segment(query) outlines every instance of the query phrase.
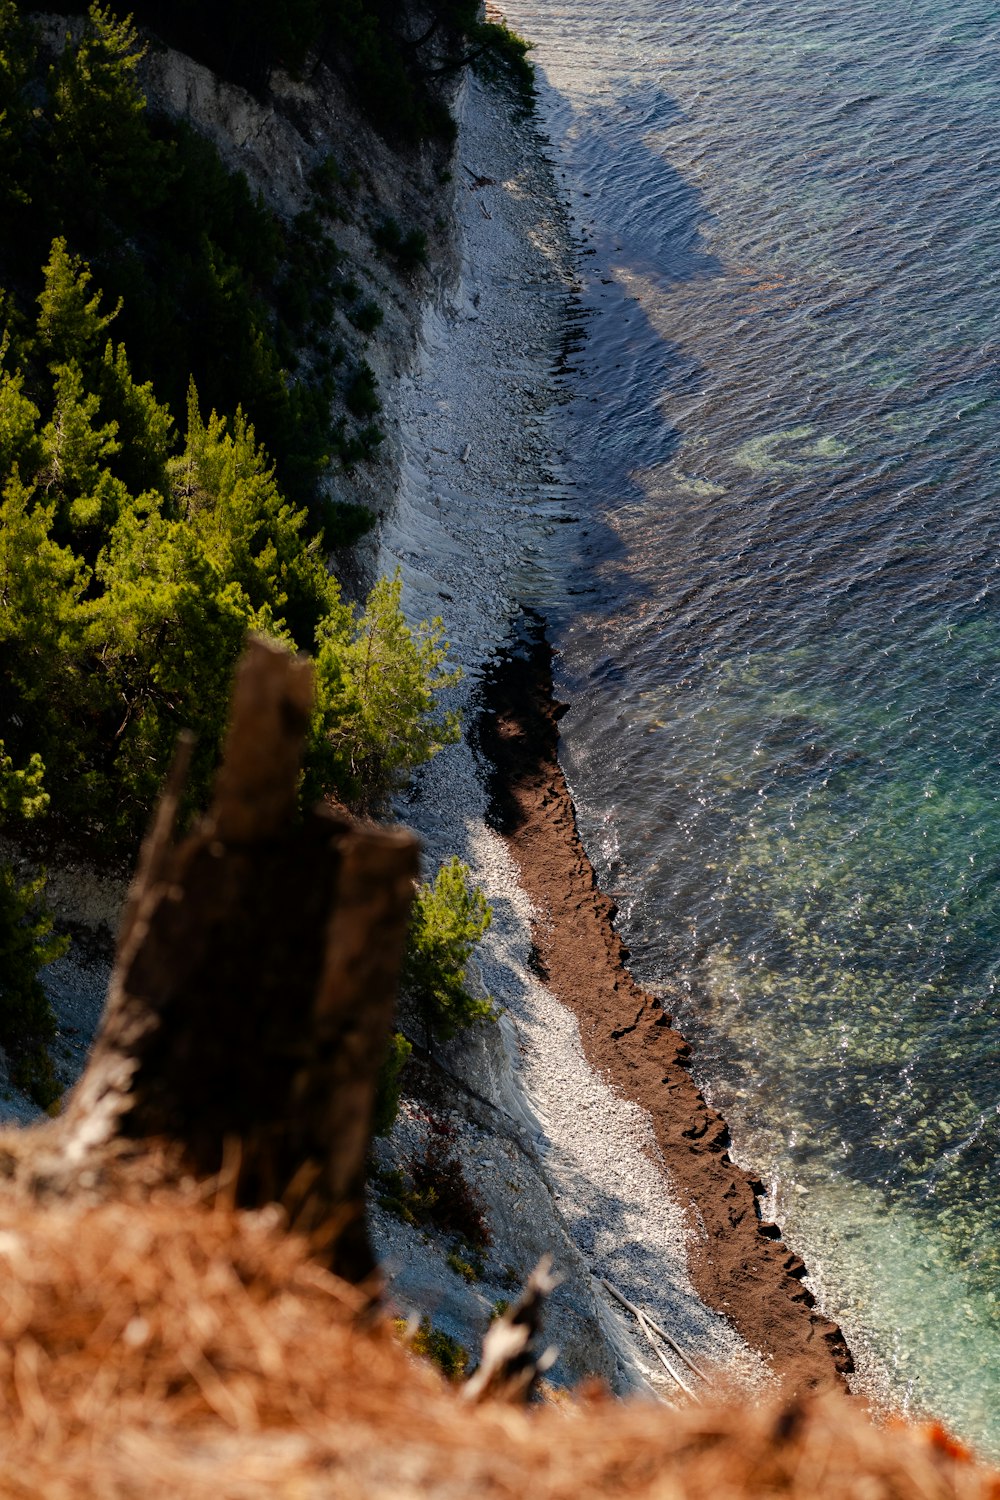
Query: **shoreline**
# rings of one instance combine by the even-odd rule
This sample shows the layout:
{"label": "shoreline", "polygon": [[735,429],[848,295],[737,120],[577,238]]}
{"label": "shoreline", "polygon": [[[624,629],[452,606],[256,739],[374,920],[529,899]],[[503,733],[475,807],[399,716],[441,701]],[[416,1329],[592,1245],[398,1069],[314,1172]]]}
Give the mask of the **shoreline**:
{"label": "shoreline", "polygon": [[[710,1251],[698,1257],[687,1180],[667,1181],[665,1143],[628,1074],[661,1067],[667,1032],[636,1026],[636,994],[610,924],[611,904],[595,893],[593,873],[576,836],[572,803],[554,757],[547,782],[562,786],[554,828],[571,829],[577,847],[552,844],[553,865],[575,904],[590,905],[579,932],[605,965],[606,988],[623,1008],[613,1024],[639,1041],[621,1078],[612,1076],[563,983],[542,978],[538,954],[557,908],[517,867],[523,850],[492,827],[481,692],[528,599],[543,607],[555,576],[546,564],[557,528],[576,520],[573,491],[561,480],[557,377],[575,271],[566,212],[538,120],[517,121],[511,101],[471,78],[462,96],[455,213],[460,278],[425,309],[420,363],[402,383],[398,404],[403,459],[397,502],[382,530],[379,571],[402,570],[406,611],[413,621],[443,614],[455,659],[467,674],[451,701],[480,732],[437,755],[396,810],[425,842],[425,875],[454,853],[466,862],[494,909],[493,926],[479,954],[482,983],[505,1013],[501,1025],[443,1050],[445,1064],[495,1114],[496,1135],[483,1112],[459,1122],[471,1184],[486,1195],[511,1244],[523,1248],[524,1213],[535,1216],[533,1244],[562,1246],[568,1283],[552,1306],[550,1336],[566,1350],[564,1379],[587,1371],[587,1350],[614,1366],[614,1389],[668,1392],[642,1335],[599,1286],[603,1276],[672,1330],[727,1389],[758,1393],[778,1375],[802,1387],[843,1383],[849,1357],[838,1329],[810,1311],[802,1264],[783,1245],[760,1234],[750,1181],[727,1159],[723,1123],[703,1105],[683,1069],[676,1089],[685,1129],[698,1114],[692,1158],[698,1160]],[[489,1279],[474,1294],[460,1287],[433,1247],[407,1245],[376,1211],[372,1222],[389,1264],[390,1289],[402,1306],[431,1313],[452,1336],[478,1337],[488,1320]],[[505,1202],[494,1165],[516,1133],[537,1167],[530,1190],[520,1177]],[[387,1166],[403,1164],[420,1131],[411,1112],[387,1146]],[[546,753],[544,732],[534,747],[540,766]]]}
{"label": "shoreline", "polygon": [[840,1327],[816,1311],[813,1294],[802,1284],[808,1269],[783,1241],[778,1226],[761,1219],[764,1184],[731,1161],[729,1126],[708,1103],[689,1075],[691,1047],[674,1027],[662,1001],[640,988],[627,967],[628,952],[614,928],[615,906],[601,891],[577,828],[574,804],[558,758],[558,721],[567,708],[552,697],[552,650],[539,619],[521,649],[502,658],[489,675],[475,732],[479,749],[491,765],[491,822],[510,847],[538,914],[534,926],[536,968],[554,994],[578,1016],[584,1052],[594,1070],[649,1114],[667,1183],[690,1206],[689,1275],[706,1304],[725,1316],[750,1345],[770,1358],[775,1375],[798,1390],[845,1384],[855,1365]]}

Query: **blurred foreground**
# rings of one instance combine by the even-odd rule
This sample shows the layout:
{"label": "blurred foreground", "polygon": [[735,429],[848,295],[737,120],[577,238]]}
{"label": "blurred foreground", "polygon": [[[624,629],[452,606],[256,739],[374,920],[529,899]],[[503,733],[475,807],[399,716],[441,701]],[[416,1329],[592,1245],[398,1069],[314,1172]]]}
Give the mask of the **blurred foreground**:
{"label": "blurred foreground", "polygon": [[0,1138],[0,1497],[157,1497],[216,1500],[326,1496],[706,1496],[1000,1497],[1000,1483],[939,1429],[880,1431],[842,1396],[786,1396],[767,1406],[715,1408],[615,1401],[598,1385],[524,1405],[547,1361],[535,1342],[548,1281],[541,1267],[520,1306],[499,1316],[486,1338],[479,1373],[460,1387],[408,1352],[386,1311],[364,1223],[363,1192],[378,1074],[388,1037],[416,865],[416,842],[406,833],[348,824],[326,809],[296,812],[297,776],[312,701],[309,665],[269,643],[251,641],[237,676],[224,758],[210,811],[182,836],[175,827],[181,772],[168,783],[127,903],[105,1018],[86,1073],[59,1118]]}
{"label": "blurred foreground", "polygon": [[634,1497],[821,1496],[840,1497],[998,1497],[1000,1483],[935,1431],[878,1430],[842,1397],[742,1408],[670,1410],[657,1404],[622,1404],[593,1391],[568,1401],[525,1408],[494,1402],[472,1407],[430,1365],[408,1354],[386,1321],[366,1322],[367,1297],[311,1261],[305,1241],[284,1231],[280,1210],[234,1211],[224,1189],[188,1184],[131,1204],[33,1206],[0,1204],[0,1438],[4,1451],[0,1495],[23,1497],[141,1497],[182,1494],[189,1500],[243,1500],[347,1496]]}

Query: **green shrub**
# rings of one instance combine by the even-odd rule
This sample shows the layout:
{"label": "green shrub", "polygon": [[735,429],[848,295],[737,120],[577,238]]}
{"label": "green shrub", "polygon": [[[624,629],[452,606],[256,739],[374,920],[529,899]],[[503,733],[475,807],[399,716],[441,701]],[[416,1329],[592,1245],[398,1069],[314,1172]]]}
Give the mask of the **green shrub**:
{"label": "green shrub", "polygon": [[456,1131],[445,1121],[431,1118],[430,1133],[423,1155],[412,1162],[410,1168],[415,1202],[423,1204],[423,1217],[444,1233],[454,1235],[466,1246],[474,1250],[485,1249],[492,1240],[485,1213],[485,1206],[476,1191],[468,1182],[459,1157],[456,1152]]}
{"label": "green shrub", "polygon": [[6,752],[4,742],[0,739],[0,825],[13,821],[30,820],[45,813],[49,805],[49,795],[43,790],[44,766],[37,752],[31,756],[25,770],[16,769],[12,759]]}
{"label": "green shrub", "polygon": [[52,920],[41,900],[45,884],[44,875],[23,885],[18,883],[10,866],[0,866],[0,1039],[10,1058],[11,1080],[45,1109],[60,1096],[46,1044],[55,1040],[56,1022],[47,997],[38,978],[39,969],[65,953],[66,941],[52,937]]}
{"label": "green shrub", "polygon": [[483,893],[471,884],[469,868],[456,857],[441,866],[433,884],[422,884],[415,899],[402,973],[403,988],[419,1009],[429,1046],[433,1038],[447,1039],[479,1019],[496,1019],[491,998],[479,999],[467,989],[468,960],[491,923],[492,913]]}
{"label": "green shrub", "polygon": [[345,403],[349,411],[359,419],[375,416],[381,409],[381,402],[378,396],[376,378],[371,368],[366,361],[361,361],[345,390]]}
{"label": "green shrub", "polygon": [[383,308],[371,298],[362,302],[349,313],[350,320],[363,334],[370,335],[382,324],[384,317]]}
{"label": "green shrub", "polygon": [[416,768],[459,737],[458,714],[438,707],[439,694],[457,681],[460,673],[445,666],[447,648],[439,619],[410,628],[401,606],[402,585],[398,572],[392,580],[381,578],[370,592],[364,611],[345,630],[340,616],[322,622],[317,633],[316,675],[318,700],[307,772],[310,791],[319,795],[326,786],[336,788],[347,804],[364,811],[377,811]]}
{"label": "green shrub", "polygon": [[446,1265],[470,1285],[481,1279],[484,1273],[484,1268],[481,1261],[466,1258],[457,1250],[450,1250],[446,1256]]}
{"label": "green shrub", "polygon": [[377,1172],[374,1179],[377,1190],[377,1201],[380,1208],[413,1227],[427,1220],[433,1204],[416,1190],[401,1170],[396,1169]]}
{"label": "green shrub", "polygon": [[402,271],[410,272],[427,263],[428,241],[424,232],[414,228],[405,234],[395,217],[388,216],[373,231],[373,242],[379,250],[393,258]]}
{"label": "green shrub", "polygon": [[[44,875],[21,885],[10,866],[0,866],[0,1043],[9,1055],[12,1081],[46,1109],[60,1094],[46,1045],[57,1035],[53,1011],[38,978],[39,970],[66,951],[67,941],[52,935],[52,920],[41,899],[45,884]],[[44,768],[38,755],[32,755],[25,770],[17,770],[0,740],[0,820],[5,825],[37,817],[45,812],[49,801],[43,789]]]}
{"label": "green shrub", "polygon": [[357,438],[363,449],[366,457],[371,457],[380,444],[384,441],[385,435],[381,429],[374,423],[369,423],[358,430]]}
{"label": "green shrub", "polygon": [[426,1315],[421,1318],[418,1330],[410,1337],[406,1319],[394,1319],[394,1326],[401,1337],[407,1338],[412,1352],[435,1363],[448,1380],[457,1381],[463,1377],[469,1365],[469,1352],[456,1340],[433,1326]]}
{"label": "green shrub", "polygon": [[359,184],[358,174],[354,170],[345,174],[332,156],[326,155],[310,172],[307,180],[316,202],[321,205],[329,216],[345,221],[349,217],[343,200],[357,192]]}
{"label": "green shrub", "polygon": [[375,1178],[379,1206],[410,1225],[430,1225],[445,1234],[453,1236],[466,1248],[466,1253],[485,1249],[492,1241],[485,1215],[485,1206],[467,1180],[460,1160],[454,1149],[456,1132],[446,1121],[431,1118],[430,1135],[422,1155],[410,1163],[407,1173],[397,1169],[378,1172]]}
{"label": "green shrub", "polygon": [[478,71],[489,73],[504,72],[511,77],[523,94],[529,98],[533,96],[535,84],[534,66],[527,55],[534,45],[502,22],[481,22],[470,27],[469,38],[472,48],[472,61]]}
{"label": "green shrub", "polygon": [[365,506],[349,502],[329,501],[324,508],[322,533],[325,549],[330,550],[350,547],[373,527],[377,519],[375,513]]}

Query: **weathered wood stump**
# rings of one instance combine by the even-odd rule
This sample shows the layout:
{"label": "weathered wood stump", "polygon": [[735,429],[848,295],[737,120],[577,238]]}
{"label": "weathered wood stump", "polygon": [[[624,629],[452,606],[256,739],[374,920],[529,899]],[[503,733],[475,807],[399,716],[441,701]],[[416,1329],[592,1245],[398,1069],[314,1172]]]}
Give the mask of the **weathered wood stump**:
{"label": "weathered wood stump", "polygon": [[212,808],[190,833],[176,841],[174,830],[182,769],[174,770],[146,842],[126,909],[105,1014],[89,1065],[55,1128],[61,1158],[82,1166],[121,1140],[175,1142],[193,1173],[211,1176],[229,1161],[237,1203],[252,1206],[279,1201],[339,1274],[356,1282],[375,1269],[363,1218],[364,1175],[377,1077],[391,1028],[407,921],[418,865],[417,841],[406,831],[357,826],[323,808],[297,816],[297,784],[312,702],[311,666],[271,643],[253,639],[237,671],[230,725]]}

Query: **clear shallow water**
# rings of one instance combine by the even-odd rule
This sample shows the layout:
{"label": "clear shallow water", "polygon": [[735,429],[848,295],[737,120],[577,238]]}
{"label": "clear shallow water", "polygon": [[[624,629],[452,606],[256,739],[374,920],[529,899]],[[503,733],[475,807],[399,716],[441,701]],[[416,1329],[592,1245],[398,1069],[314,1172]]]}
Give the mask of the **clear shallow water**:
{"label": "clear shallow water", "polygon": [[568,767],[602,881],[618,894],[636,967],[647,983],[682,978],[684,1027],[698,1043],[699,1068],[747,1155],[770,1172],[784,1221],[856,1346],[888,1365],[899,1402],[934,1411],[993,1454],[1000,1453],[1000,700],[1000,168],[1000,5],[979,3],[686,0],[513,0],[510,19],[537,42],[545,116],[581,233],[586,343],[575,364],[571,469],[586,516],[582,556],[573,562],[574,609],[561,620]]}

